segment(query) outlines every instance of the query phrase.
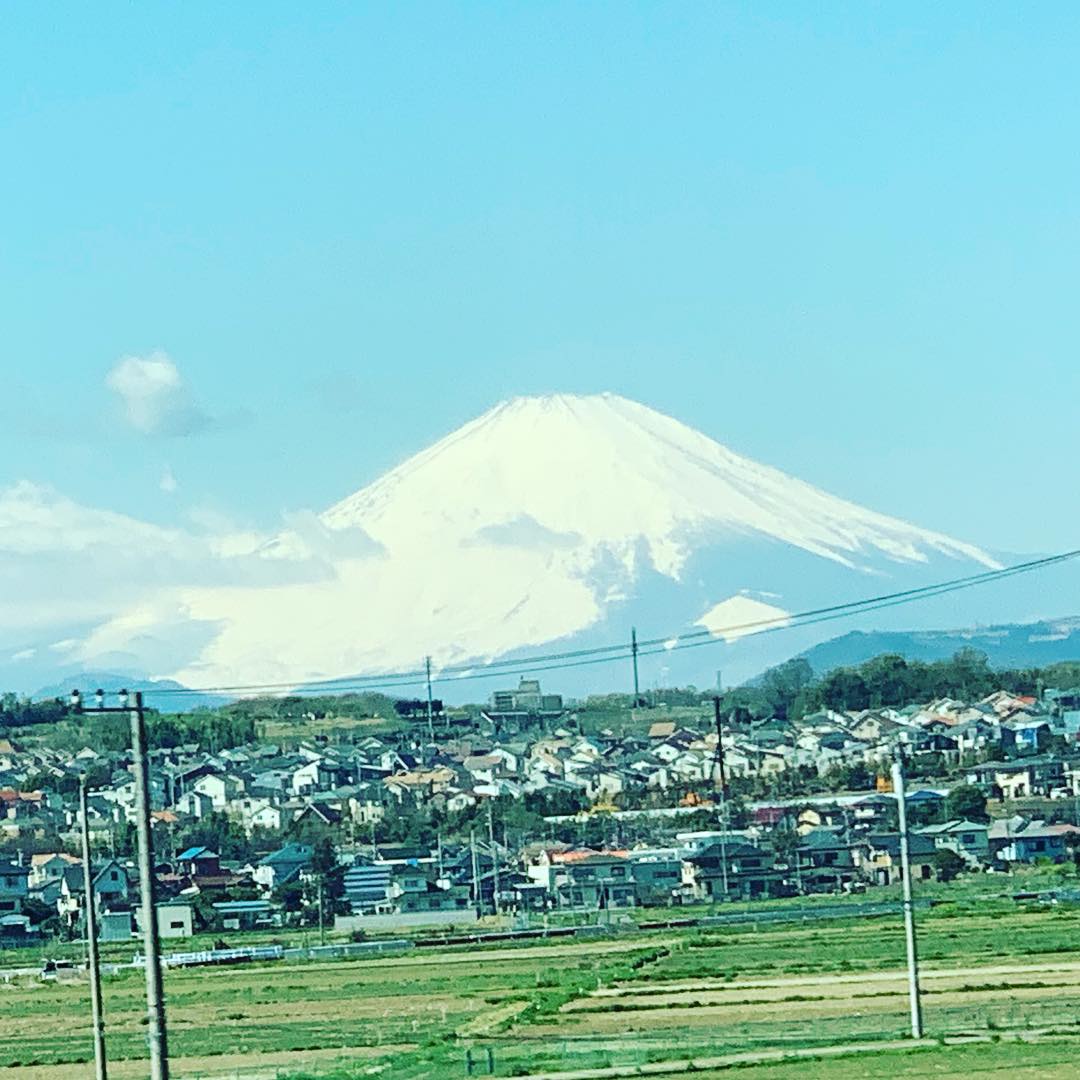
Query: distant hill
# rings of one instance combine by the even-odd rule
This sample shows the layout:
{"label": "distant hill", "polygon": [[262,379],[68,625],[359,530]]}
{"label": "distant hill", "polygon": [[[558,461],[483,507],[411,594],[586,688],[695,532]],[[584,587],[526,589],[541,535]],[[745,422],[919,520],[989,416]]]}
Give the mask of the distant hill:
{"label": "distant hill", "polygon": [[1080,616],[1022,624],[1004,624],[965,630],[851,632],[822,643],[800,654],[820,674],[839,667],[856,665],[883,653],[896,653],[912,660],[932,661],[949,658],[962,648],[975,648],[985,653],[993,667],[1000,668],[1044,666],[1066,660],[1080,660]]}
{"label": "distant hill", "polygon": [[[88,671],[70,675],[64,682],[43,687],[30,695],[34,702],[58,697],[67,699],[74,687],[80,690],[88,704],[95,689],[101,689],[111,696],[121,689],[140,690],[144,693],[144,706],[163,712],[188,712],[198,708],[211,708],[228,703],[232,698],[213,694],[193,693],[176,681],[168,679],[149,680],[114,672]],[[114,697],[107,704],[116,705]]]}

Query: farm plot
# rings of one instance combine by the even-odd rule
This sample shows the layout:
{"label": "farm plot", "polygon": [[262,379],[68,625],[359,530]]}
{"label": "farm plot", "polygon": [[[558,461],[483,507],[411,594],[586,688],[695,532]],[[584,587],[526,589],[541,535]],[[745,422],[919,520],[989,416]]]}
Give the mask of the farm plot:
{"label": "farm plot", "polygon": [[[169,972],[166,985],[174,1076],[351,1076],[380,1065],[402,1080],[464,1075],[466,1052],[494,1057],[495,1075],[527,1075],[576,1068],[607,1068],[729,1054],[798,1050],[903,1039],[908,1025],[902,932],[893,919],[854,923],[634,934],[599,940],[416,952],[396,957]],[[1000,1032],[1076,1033],[1080,1007],[1080,915],[1042,911],[982,912],[975,906],[953,917],[937,911],[921,920],[926,1025],[930,1034],[993,1038]],[[5,988],[5,1008],[0,1016],[0,1064],[34,1080],[69,1080],[84,1074],[90,1048],[86,981],[48,985],[18,979]],[[131,971],[106,981],[109,1051],[118,1077],[137,1076],[146,1056],[142,977]]]}

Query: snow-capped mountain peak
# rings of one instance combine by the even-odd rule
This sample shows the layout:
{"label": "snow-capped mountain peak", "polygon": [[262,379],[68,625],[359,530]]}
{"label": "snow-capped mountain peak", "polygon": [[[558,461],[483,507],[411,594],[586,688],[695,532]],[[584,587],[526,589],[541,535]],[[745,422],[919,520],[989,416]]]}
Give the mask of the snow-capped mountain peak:
{"label": "snow-capped mountain peak", "polygon": [[726,535],[765,536],[855,567],[876,556],[923,562],[932,552],[993,565],[993,560],[979,548],[862,508],[742,456],[672,418],[612,393],[587,396],[518,397],[500,404],[328,510],[321,518],[331,528],[358,527],[389,549],[438,535],[446,542],[483,542],[585,549],[646,546],[654,568],[675,578],[696,544]]}
{"label": "snow-capped mountain peak", "polygon": [[706,625],[719,639],[735,641],[721,623],[761,594],[779,616],[847,587],[845,599],[880,590],[877,575],[955,576],[956,563],[991,567],[995,560],[977,547],[853,504],[729,450],[708,436],[643,405],[612,394],[555,395],[506,400],[320,514],[294,514],[287,530],[247,558],[240,583],[170,589],[99,627],[82,646],[85,661],[117,663],[149,641],[160,649],[163,634],[185,643],[175,668],[154,671],[196,686],[283,682],[412,668],[428,653],[440,664],[483,661],[561,640],[621,636],[632,621],[659,633]]}

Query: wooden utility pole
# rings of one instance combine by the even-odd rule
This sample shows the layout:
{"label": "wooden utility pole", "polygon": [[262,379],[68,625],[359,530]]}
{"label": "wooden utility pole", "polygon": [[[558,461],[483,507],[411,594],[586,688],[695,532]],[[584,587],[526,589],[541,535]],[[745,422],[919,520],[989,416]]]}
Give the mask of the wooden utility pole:
{"label": "wooden utility pole", "polygon": [[636,634],[636,628],[632,628],[631,635],[631,644],[633,667],[634,701],[634,708],[637,708],[640,703],[638,660],[638,646]]}
{"label": "wooden utility pole", "polygon": [[88,815],[88,804],[86,779],[84,775],[80,778],[79,793],[81,840],[83,867],[85,926],[87,945],[92,1015],[95,1065],[95,1080],[107,1080],[106,1046],[104,1036],[104,1022],[96,911],[94,900]]}

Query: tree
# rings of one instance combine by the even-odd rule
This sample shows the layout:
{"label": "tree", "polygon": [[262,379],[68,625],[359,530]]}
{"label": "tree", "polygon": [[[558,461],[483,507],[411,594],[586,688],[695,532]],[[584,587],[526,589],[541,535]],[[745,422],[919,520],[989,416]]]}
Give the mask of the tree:
{"label": "tree", "polygon": [[943,848],[935,852],[933,858],[933,864],[939,881],[946,882],[953,880],[967,868],[967,864],[961,856],[951,849]]}
{"label": "tree", "polygon": [[802,841],[801,837],[795,830],[788,827],[778,827],[772,834],[772,846],[778,861],[790,867],[794,865],[795,855]]}
{"label": "tree", "polygon": [[760,689],[771,714],[782,719],[788,718],[792,713],[792,705],[813,681],[814,675],[811,665],[803,658],[791,660],[765,672],[761,679]]}
{"label": "tree", "polygon": [[318,905],[322,902],[324,917],[347,913],[343,905],[344,897],[344,869],[339,863],[335,847],[328,835],[314,841],[311,862],[305,877],[304,897],[311,910],[311,914],[317,917]]}
{"label": "tree", "polygon": [[864,662],[860,667],[859,672],[865,683],[871,708],[906,704],[911,696],[911,676],[906,659],[898,654],[884,654]]}
{"label": "tree", "polygon": [[839,668],[826,675],[821,684],[821,695],[824,706],[837,711],[867,709],[870,705],[869,694],[865,680],[857,670],[849,668]]}
{"label": "tree", "polygon": [[959,819],[985,823],[989,821],[986,794],[977,786],[965,783],[953,788],[946,798],[945,809],[947,819]]}

